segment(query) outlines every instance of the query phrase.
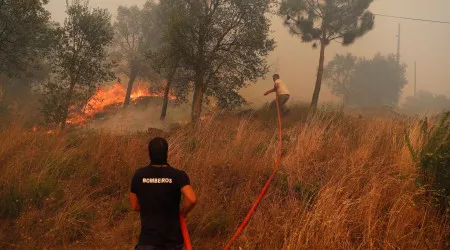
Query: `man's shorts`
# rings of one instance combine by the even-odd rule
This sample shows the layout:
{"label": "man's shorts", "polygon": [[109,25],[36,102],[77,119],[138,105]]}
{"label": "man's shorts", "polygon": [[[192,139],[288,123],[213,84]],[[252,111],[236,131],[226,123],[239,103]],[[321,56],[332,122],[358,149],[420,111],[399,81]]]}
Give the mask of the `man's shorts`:
{"label": "man's shorts", "polygon": [[[281,110],[284,110],[285,108],[285,106],[288,101],[290,97],[290,95],[286,94],[282,94],[284,95],[279,95],[278,100],[279,106]],[[276,109],[276,99],[271,102],[270,107],[272,109]]]}

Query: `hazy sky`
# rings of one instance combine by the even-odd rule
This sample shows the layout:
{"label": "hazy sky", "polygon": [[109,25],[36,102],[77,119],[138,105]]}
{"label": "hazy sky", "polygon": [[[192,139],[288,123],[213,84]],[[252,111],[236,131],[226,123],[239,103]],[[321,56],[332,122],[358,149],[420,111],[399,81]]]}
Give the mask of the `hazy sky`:
{"label": "hazy sky", "polygon": [[[396,19],[377,16],[375,20],[375,28],[362,38],[358,39],[354,44],[348,47],[343,47],[337,43],[332,43],[326,50],[326,63],[337,53],[351,53],[358,56],[372,57],[378,52],[383,54],[396,53],[397,49],[397,40],[398,24],[401,23],[401,61],[407,64],[407,78],[409,83],[404,89],[403,97],[413,94],[414,72],[414,62],[417,61],[417,81],[418,89],[427,90],[436,93],[450,96],[450,24],[440,24]],[[266,79],[260,81],[254,86],[244,91],[244,95],[254,102],[259,103],[266,101],[271,98],[262,96],[263,90],[272,87],[271,75],[276,71],[287,84],[292,93],[292,98],[298,101],[310,101],[314,87],[315,79],[319,56],[319,49],[312,49],[311,44],[301,43],[299,38],[291,36],[283,25],[281,19],[274,16],[272,26],[273,34],[278,46],[268,59],[273,68]],[[375,0],[370,9],[373,13],[399,16],[446,21],[450,21],[450,0]],[[114,17],[118,5],[135,5],[142,6],[146,0],[91,0],[91,6],[108,8]],[[64,18],[65,0],[50,0],[48,7],[52,14],[54,20],[61,22]],[[321,101],[336,100],[324,85],[320,97]]]}

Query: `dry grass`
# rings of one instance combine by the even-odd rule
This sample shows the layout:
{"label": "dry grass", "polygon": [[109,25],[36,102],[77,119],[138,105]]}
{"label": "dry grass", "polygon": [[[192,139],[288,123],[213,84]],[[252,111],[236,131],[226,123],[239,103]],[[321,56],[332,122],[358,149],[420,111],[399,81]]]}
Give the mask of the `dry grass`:
{"label": "dry grass", "polygon": [[[234,246],[249,249],[444,249],[450,230],[448,224],[432,210],[415,184],[416,171],[403,139],[405,129],[410,128],[412,138],[418,133],[415,123],[382,118],[355,118],[336,113],[326,112],[301,122],[294,110],[285,121],[285,133],[291,138],[284,143],[282,166],[270,189],[248,226]],[[16,125],[0,132],[0,248],[34,248],[133,249],[139,232],[138,214],[130,212],[128,201],[129,182],[135,169],[147,164],[146,142],[158,133],[120,136],[102,132],[74,131],[57,135],[28,132]],[[170,147],[170,161],[173,166],[187,171],[199,197],[199,204],[188,219],[194,249],[221,249],[242,220],[274,166],[277,139],[276,124],[273,120],[249,120],[228,117],[206,121],[196,128],[184,127],[167,135]]]}

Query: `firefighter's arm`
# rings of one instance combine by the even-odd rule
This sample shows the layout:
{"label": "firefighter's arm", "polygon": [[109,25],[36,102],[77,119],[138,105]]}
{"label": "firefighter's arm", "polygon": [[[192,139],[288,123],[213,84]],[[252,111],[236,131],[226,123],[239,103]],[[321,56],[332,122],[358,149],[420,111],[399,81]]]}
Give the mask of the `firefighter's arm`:
{"label": "firefighter's arm", "polygon": [[186,217],[190,211],[194,208],[197,202],[196,194],[195,193],[192,186],[190,185],[186,185],[181,189],[182,195],[183,193],[184,199],[183,206],[180,212],[183,217]]}
{"label": "firefighter's arm", "polygon": [[136,194],[130,192],[130,198],[131,206],[133,211],[140,212],[140,205]]}

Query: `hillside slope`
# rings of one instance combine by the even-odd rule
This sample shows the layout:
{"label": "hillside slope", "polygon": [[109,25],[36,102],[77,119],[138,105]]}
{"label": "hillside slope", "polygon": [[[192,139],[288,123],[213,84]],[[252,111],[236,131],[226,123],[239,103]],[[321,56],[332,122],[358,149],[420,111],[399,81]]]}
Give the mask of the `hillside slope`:
{"label": "hillside slope", "polygon": [[[0,249],[58,248],[77,249],[133,249],[139,233],[139,215],[130,211],[128,203],[129,183],[135,169],[148,163],[147,143],[153,136],[162,135],[168,137],[170,148],[170,164],[187,172],[198,194],[199,203],[188,219],[194,249],[221,249],[244,217],[274,166],[277,138],[275,120],[263,118],[248,120],[230,116],[206,120],[194,128],[188,125],[167,133],[155,131],[148,133],[123,135],[83,130],[75,130],[59,134],[27,131],[19,127],[12,127],[0,132]],[[284,145],[281,169],[250,223],[235,245],[246,249],[368,249],[374,248],[397,249],[442,249],[450,230],[448,224],[432,209],[415,183],[416,171],[404,141],[405,130],[409,127],[411,138],[417,137],[419,129],[415,122],[373,117],[356,118],[337,113],[324,112],[308,120],[284,120],[285,132],[289,139]]]}

